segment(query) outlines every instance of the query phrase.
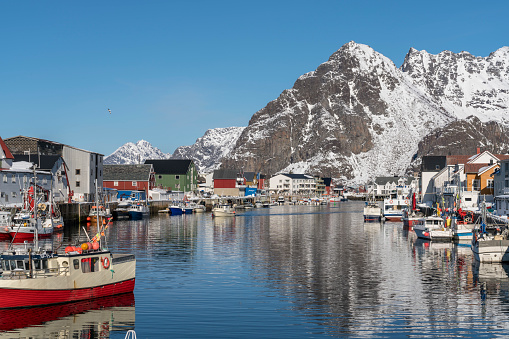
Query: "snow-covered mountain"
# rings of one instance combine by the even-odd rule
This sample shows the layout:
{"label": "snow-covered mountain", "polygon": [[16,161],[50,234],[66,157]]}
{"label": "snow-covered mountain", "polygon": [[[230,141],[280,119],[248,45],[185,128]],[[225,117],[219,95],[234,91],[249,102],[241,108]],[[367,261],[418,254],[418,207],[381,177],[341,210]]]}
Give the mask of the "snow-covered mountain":
{"label": "snow-covered mountain", "polygon": [[164,153],[157,148],[153,146],[149,142],[144,140],[139,140],[136,144],[129,142],[125,144],[120,147],[114,152],[108,156],[104,158],[104,164],[138,164],[142,163],[147,159],[166,159],[170,158],[171,154]]}
{"label": "snow-covered mountain", "polygon": [[471,116],[477,117],[482,121],[495,120],[503,124],[508,123],[509,85],[509,47],[503,47],[485,58],[473,56],[466,52],[456,54],[448,51],[436,55],[410,49],[401,68],[397,68],[393,62],[368,46],[351,42],[343,46],[315,70],[299,77],[292,88],[284,91],[279,97],[254,114],[248,126],[240,136],[232,153],[225,158],[222,165],[228,168],[245,168],[270,174],[278,172],[311,173],[341,178],[350,182],[363,182],[376,176],[402,175],[418,152],[418,143],[433,131],[453,122]]}
{"label": "snow-covered mountain", "polygon": [[202,137],[198,138],[194,144],[189,146],[182,146],[176,149],[172,155],[172,158],[181,159],[193,159],[200,172],[205,173],[209,173],[216,169],[221,165],[221,161],[225,156],[231,152],[237,141],[237,140],[245,127],[229,127],[225,128],[208,129]]}
{"label": "snow-covered mountain", "polygon": [[141,140],[136,143],[129,142],[123,145],[110,155],[104,159],[104,164],[130,164],[143,163],[145,159],[167,159],[171,158],[180,159],[192,159],[200,172],[207,173],[211,172],[219,167],[224,156],[230,153],[235,145],[238,138],[246,127],[229,127],[225,128],[220,128],[210,129],[192,145],[178,147],[173,154],[167,154],[162,152],[147,141]]}

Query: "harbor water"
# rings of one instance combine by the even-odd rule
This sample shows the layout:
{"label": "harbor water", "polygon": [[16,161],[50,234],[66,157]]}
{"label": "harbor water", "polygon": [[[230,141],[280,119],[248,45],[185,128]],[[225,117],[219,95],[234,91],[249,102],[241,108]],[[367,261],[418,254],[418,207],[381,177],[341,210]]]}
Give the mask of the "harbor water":
{"label": "harbor water", "polygon": [[[275,206],[242,211],[235,217],[212,217],[210,213],[175,216],[161,215],[137,221],[115,221],[108,231],[108,246],[113,252],[134,253],[137,259],[135,294],[36,311],[20,328],[3,327],[0,337],[123,338],[129,329],[135,330],[138,338],[410,338],[441,337],[488,338],[509,336],[509,269],[501,265],[475,263],[468,244],[438,243],[418,240],[412,230],[405,229],[401,222],[363,223],[362,202],[340,202],[333,206]],[[42,246],[64,246],[84,235],[84,231],[75,226]],[[5,319],[23,317],[27,310],[11,310],[0,314]],[[92,234],[96,231],[92,225],[86,231]]]}

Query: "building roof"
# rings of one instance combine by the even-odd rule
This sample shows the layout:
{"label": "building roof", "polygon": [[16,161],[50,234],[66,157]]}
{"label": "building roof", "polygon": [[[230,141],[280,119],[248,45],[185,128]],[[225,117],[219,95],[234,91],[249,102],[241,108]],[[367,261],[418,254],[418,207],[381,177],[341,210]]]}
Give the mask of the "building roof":
{"label": "building roof", "polygon": [[62,156],[56,155],[22,155],[18,154],[14,156],[14,161],[17,162],[23,161],[25,162],[29,162],[37,164],[38,169],[43,170],[52,170],[55,164],[61,157]]}
{"label": "building roof", "polygon": [[244,172],[243,174],[245,179],[246,179],[247,182],[254,182],[256,178],[256,173],[254,172]]}
{"label": "building roof", "polygon": [[1,137],[0,138],[0,146],[6,159],[12,159],[14,158],[9,149]]}
{"label": "building roof", "polygon": [[191,165],[194,161],[187,159],[159,159],[155,160],[147,159],[144,164],[152,164],[156,174],[171,174],[180,175],[187,174]]}
{"label": "building roof", "polygon": [[236,180],[240,172],[239,170],[225,169],[221,169],[217,170],[214,170],[213,178],[214,180],[219,179],[219,180],[224,179],[234,179]]}
{"label": "building roof", "polygon": [[411,179],[409,180],[410,182],[414,179],[411,177],[376,177],[375,182],[378,185],[384,185],[388,183],[388,182],[392,182],[396,184],[398,183],[399,179],[403,178],[404,179],[406,180]]}
{"label": "building roof", "polygon": [[149,181],[152,168],[151,164],[138,164],[130,165],[125,164],[121,165],[103,165],[103,181],[120,181],[124,180],[129,181]]}
{"label": "building roof", "polygon": [[446,166],[447,162],[447,160],[446,156],[424,156],[422,157],[422,161],[421,168],[422,172],[437,172],[439,171]]}
{"label": "building roof", "polygon": [[5,140],[13,140],[21,138],[22,139],[32,140],[32,141],[49,143],[50,144],[57,145],[62,147],[63,146],[77,150],[89,153],[97,154],[103,156],[103,154],[82,149],[68,145],[52,141],[39,138],[30,137],[24,136],[19,135],[19,136],[8,138]]}
{"label": "building roof", "polygon": [[488,163],[472,163],[470,164],[465,164],[465,168],[464,172],[467,173],[475,173],[477,174],[481,168],[489,166],[492,166]]}
{"label": "building roof", "polygon": [[470,155],[450,155],[448,156],[447,157],[447,165],[465,164],[469,161],[472,156]]}
{"label": "building roof", "polygon": [[280,174],[290,178],[293,179],[314,179],[314,177],[310,176],[311,175],[301,174],[294,174],[280,173]]}

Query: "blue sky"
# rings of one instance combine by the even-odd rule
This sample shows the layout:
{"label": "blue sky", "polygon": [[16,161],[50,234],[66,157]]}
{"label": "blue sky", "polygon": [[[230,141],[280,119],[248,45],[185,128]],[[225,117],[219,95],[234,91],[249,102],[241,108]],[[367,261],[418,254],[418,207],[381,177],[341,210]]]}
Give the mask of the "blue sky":
{"label": "blue sky", "polygon": [[410,47],[436,54],[444,50],[467,51],[476,56],[484,56],[507,44],[509,1],[275,1],[125,1],[4,1],[0,3],[1,56],[0,83],[1,138],[23,135],[44,138],[107,155],[125,143],[145,139],[164,152],[172,152],[179,146],[192,144],[210,128],[248,125],[251,116],[295,82],[299,76],[315,69],[344,44],[350,41],[366,44],[391,59],[399,67]]}

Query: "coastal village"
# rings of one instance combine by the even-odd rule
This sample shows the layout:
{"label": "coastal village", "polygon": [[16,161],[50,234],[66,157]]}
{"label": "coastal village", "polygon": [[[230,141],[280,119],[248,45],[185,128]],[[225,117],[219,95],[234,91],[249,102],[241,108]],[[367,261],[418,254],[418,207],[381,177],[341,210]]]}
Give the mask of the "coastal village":
{"label": "coastal village", "polygon": [[103,163],[104,155],[51,141],[22,136],[0,139],[1,148],[2,176],[0,183],[0,204],[3,208],[20,207],[24,204],[23,192],[28,189],[32,182],[34,163],[36,167],[37,183],[44,192],[52,192],[52,199],[62,205],[69,204],[89,206],[98,200],[112,209],[122,201],[150,202],[154,207],[153,213],[176,203],[184,206],[186,202],[195,201],[212,208],[212,204],[223,200],[240,206],[244,201],[297,204],[326,202],[337,199],[364,200],[372,199],[381,201],[399,198],[405,202],[399,209],[409,206],[412,195],[419,204],[432,209],[437,204],[464,210],[478,211],[481,203],[485,203],[495,215],[506,218],[509,213],[509,155],[493,154],[480,148],[468,155],[423,156],[420,171],[408,176],[377,177],[363,185],[348,186],[333,179],[312,174],[278,173],[269,177],[264,173],[253,172],[248,169],[219,169],[209,173],[199,173],[192,159],[147,159],[141,164],[108,165]]}

